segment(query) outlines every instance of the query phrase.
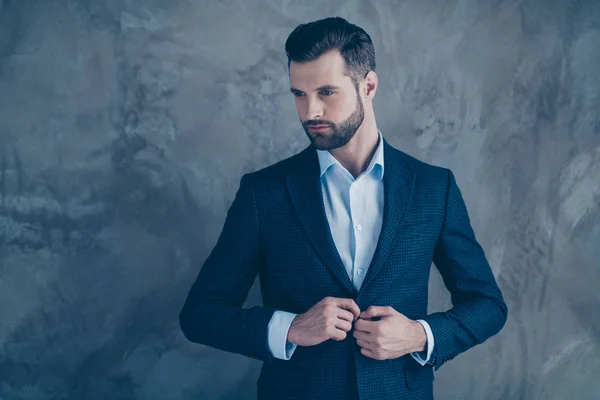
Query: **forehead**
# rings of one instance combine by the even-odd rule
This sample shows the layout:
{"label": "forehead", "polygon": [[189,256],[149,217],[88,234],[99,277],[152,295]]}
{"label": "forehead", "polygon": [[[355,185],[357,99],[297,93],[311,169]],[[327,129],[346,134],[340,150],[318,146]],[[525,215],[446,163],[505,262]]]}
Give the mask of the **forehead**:
{"label": "forehead", "polygon": [[291,88],[303,91],[313,90],[324,85],[328,85],[345,86],[351,84],[350,78],[343,75],[344,71],[344,59],[338,51],[332,51],[322,55],[317,59],[309,62],[301,63],[297,63],[291,60],[290,67],[290,78]]}

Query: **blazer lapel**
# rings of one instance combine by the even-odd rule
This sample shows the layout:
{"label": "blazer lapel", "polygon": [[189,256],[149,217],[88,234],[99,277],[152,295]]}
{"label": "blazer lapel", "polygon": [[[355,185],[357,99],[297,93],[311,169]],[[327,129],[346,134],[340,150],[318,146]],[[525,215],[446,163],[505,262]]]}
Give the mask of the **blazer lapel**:
{"label": "blazer lapel", "polygon": [[347,273],[333,239],[325,212],[320,179],[320,171],[316,149],[311,145],[299,155],[297,167],[286,178],[286,182],[293,205],[310,240],[326,266],[340,283],[352,293],[357,293],[355,288]]}
{"label": "blazer lapel", "polygon": [[416,176],[412,170],[402,157],[402,155],[400,151],[390,146],[384,138],[384,173],[383,177],[384,193],[384,200],[382,226],[377,245],[372,260],[362,284],[359,293],[363,292],[368,284],[372,281],[374,277],[381,269],[394,245],[395,241],[403,225],[405,214],[410,205]]}
{"label": "blazer lapel", "polygon": [[[320,179],[320,171],[316,149],[311,145],[300,153],[296,164],[286,178],[286,183],[293,205],[306,232],[315,249],[331,272],[341,284],[353,294],[358,293],[347,273],[333,239],[325,212]],[[411,202],[415,179],[415,174],[409,166],[403,159],[400,151],[391,147],[384,138],[384,174],[383,178],[384,192],[384,201],[382,227],[371,263],[359,292],[363,292],[367,286],[382,267],[391,250],[403,224],[405,214]]]}

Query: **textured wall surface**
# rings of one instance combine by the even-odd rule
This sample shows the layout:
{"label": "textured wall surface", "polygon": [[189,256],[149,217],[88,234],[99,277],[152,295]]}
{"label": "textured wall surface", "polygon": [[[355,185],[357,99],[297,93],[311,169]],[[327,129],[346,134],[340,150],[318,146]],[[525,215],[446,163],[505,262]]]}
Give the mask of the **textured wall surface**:
{"label": "textured wall surface", "polygon": [[[521,1],[323,1],[57,0],[0,0],[0,399],[254,399],[260,362],[187,342],[179,330],[177,316],[189,288],[218,235],[242,174],[269,165],[308,146],[289,88],[284,41],[297,24],[337,14],[364,28],[374,39],[380,85],[374,103],[379,128],[391,144],[422,160],[453,169],[463,192],[476,233],[487,254],[509,308],[509,320],[500,334],[464,353],[436,372],[435,391],[437,399],[600,399],[600,85],[600,1],[553,0]],[[452,305],[437,270],[432,269],[430,311],[447,310]],[[260,303],[258,283],[248,296],[246,306]]]}

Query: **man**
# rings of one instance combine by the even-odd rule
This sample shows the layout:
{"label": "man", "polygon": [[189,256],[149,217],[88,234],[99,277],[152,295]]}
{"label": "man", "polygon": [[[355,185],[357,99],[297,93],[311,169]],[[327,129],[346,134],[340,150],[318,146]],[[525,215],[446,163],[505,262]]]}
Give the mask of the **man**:
{"label": "man", "polygon": [[[367,32],[341,18],[329,18],[298,26],[286,41],[290,82],[300,120],[311,144],[300,153],[260,170],[243,175],[220,236],[193,284],[179,317],[182,332],[191,341],[264,361],[257,384],[258,399],[433,399],[433,370],[499,332],[507,319],[507,307],[484,254],[474,235],[462,196],[451,170],[424,163],[390,146],[376,126],[373,103],[378,83],[373,45]],[[452,309],[427,315],[428,284],[432,261],[439,270],[452,298]],[[264,306],[241,307],[257,275],[260,281]]]}

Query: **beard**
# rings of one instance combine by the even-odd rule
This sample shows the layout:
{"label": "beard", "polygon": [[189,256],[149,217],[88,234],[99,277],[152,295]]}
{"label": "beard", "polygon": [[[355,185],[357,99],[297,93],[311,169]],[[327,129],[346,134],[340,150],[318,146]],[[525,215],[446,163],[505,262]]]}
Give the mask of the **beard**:
{"label": "beard", "polygon": [[[362,101],[357,92],[357,102],[356,107],[352,114],[345,120],[338,124],[332,123],[316,122],[309,125],[303,124],[304,130],[312,145],[319,150],[329,150],[341,147],[347,144],[356,133],[363,122],[364,118],[364,109]],[[316,125],[327,125],[330,130],[319,132],[311,132],[308,127]]]}

